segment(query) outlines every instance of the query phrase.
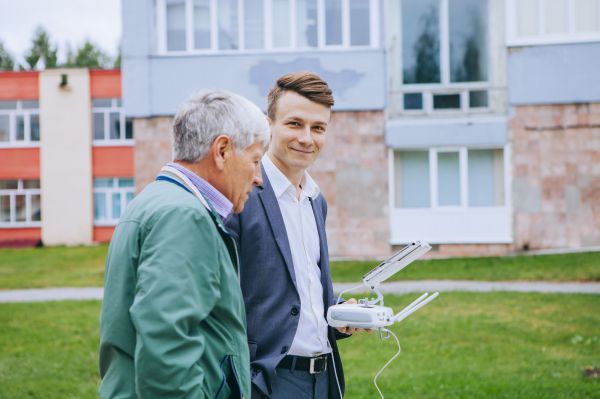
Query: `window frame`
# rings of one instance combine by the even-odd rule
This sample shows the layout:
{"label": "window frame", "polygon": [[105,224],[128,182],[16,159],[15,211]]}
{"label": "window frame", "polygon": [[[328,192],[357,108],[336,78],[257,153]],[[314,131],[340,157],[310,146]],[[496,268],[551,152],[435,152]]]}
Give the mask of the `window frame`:
{"label": "window frame", "polygon": [[[91,132],[92,136],[92,142],[93,146],[133,146],[134,142],[134,138],[128,139],[126,137],[126,127],[127,119],[123,107],[119,103],[122,98],[114,97],[92,98],[92,106],[91,110],[92,126]],[[110,113],[119,113],[119,119],[120,133],[122,134],[122,138],[116,139],[110,139]],[[104,139],[95,139],[95,129],[94,118],[97,113],[103,113],[104,133]],[[93,100],[101,100],[99,99],[111,100],[111,107],[93,107]]]}
{"label": "window frame", "polygon": [[157,39],[157,56],[192,56],[214,54],[259,54],[279,52],[289,52],[338,51],[347,51],[380,48],[380,26],[379,22],[380,14],[380,0],[369,0],[369,45],[350,45],[350,0],[342,0],[342,45],[326,45],[325,8],[325,0],[317,0],[317,47],[297,47],[297,18],[296,14],[297,6],[296,0],[288,0],[290,11],[289,15],[290,45],[286,47],[273,47],[272,0],[263,0],[263,48],[257,49],[245,49],[244,0],[238,0],[238,49],[219,49],[218,38],[218,12],[217,8],[218,0],[210,0],[211,34],[211,44],[210,49],[195,49],[193,39],[194,30],[193,21],[193,0],[183,0],[185,5],[186,39],[186,50],[180,51],[167,51],[166,0],[156,0]]}
{"label": "window frame", "polygon": [[[517,24],[518,18],[517,13],[518,9],[517,4],[518,0],[507,0],[505,7],[506,21],[505,19],[506,33],[506,43],[507,47],[513,47],[533,45],[546,45],[570,43],[583,43],[600,41],[600,26],[598,31],[592,32],[579,33],[575,31],[576,0],[567,0],[567,32],[563,33],[545,33],[545,12],[546,2],[551,0],[537,0],[538,14],[538,31],[536,35],[524,36],[520,37],[517,33]],[[600,25],[600,0],[596,0],[598,7],[598,13],[597,17]]]}
{"label": "window frame", "polygon": [[[7,115],[9,118],[9,140],[6,142],[0,142],[0,148],[39,147],[41,138],[41,122],[40,125],[40,140],[31,140],[31,116],[37,115],[39,120],[39,99],[34,99],[32,100],[14,100],[16,103],[16,108],[12,109],[0,109],[0,115]],[[23,116],[24,120],[24,140],[16,140],[17,130],[17,117]],[[23,101],[34,101],[38,102],[38,108],[23,108]]]}
{"label": "window frame", "polygon": [[[127,194],[130,193],[135,195],[135,183],[134,177],[95,177],[94,180],[99,179],[111,179],[112,183],[111,187],[93,187],[92,197],[94,201],[93,207],[94,211],[93,219],[94,226],[116,226],[125,209],[128,204],[127,199]],[[106,202],[105,213],[106,218],[97,219],[95,209],[96,205],[95,202],[95,196],[97,193],[101,193],[105,195]],[[112,217],[113,213],[113,200],[112,195],[118,192],[121,196],[120,203],[121,201],[121,215],[116,219]],[[134,183],[132,186],[124,187],[119,187],[119,180],[132,180]]]}
{"label": "window frame", "polygon": [[[32,221],[31,197],[35,195],[40,195],[40,210],[41,208],[41,188],[24,188],[24,181],[29,180],[35,180],[39,181],[39,179],[1,179],[4,180],[17,180],[17,189],[0,189],[0,196],[9,196],[10,206],[10,221],[6,222],[0,221],[0,228],[18,228],[41,227],[41,221]],[[26,221],[16,221],[16,195],[24,195],[25,197]]]}
{"label": "window frame", "polygon": [[[491,73],[492,69],[490,52],[492,48],[492,38],[490,32],[490,24],[486,25],[487,31],[487,43],[488,54],[487,73],[488,79],[484,81],[462,82],[450,82],[450,41],[449,0],[438,0],[439,8],[440,52],[440,83],[404,83],[403,68],[404,62],[403,55],[402,28],[400,23],[396,33],[398,37],[398,53],[397,57],[399,61],[398,69],[398,89],[392,89],[390,92],[399,114],[403,116],[421,116],[426,115],[445,116],[475,114],[484,114],[492,112],[491,95],[493,90]],[[458,94],[460,98],[460,107],[455,109],[435,109],[433,105],[433,96],[439,94]],[[487,91],[487,107],[470,107],[469,91]],[[404,109],[404,94],[412,94],[417,93],[422,94],[422,109]],[[402,21],[402,0],[400,0],[397,10],[398,14],[398,20]],[[486,0],[488,16],[490,11],[490,1]]]}

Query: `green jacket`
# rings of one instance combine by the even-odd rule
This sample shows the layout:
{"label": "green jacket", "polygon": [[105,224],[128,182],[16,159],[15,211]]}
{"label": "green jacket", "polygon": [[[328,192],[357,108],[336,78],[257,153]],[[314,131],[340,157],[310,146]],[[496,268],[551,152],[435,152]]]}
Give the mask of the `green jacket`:
{"label": "green jacket", "polygon": [[230,398],[229,377],[234,377],[244,397],[250,398],[249,353],[246,334],[246,317],[238,277],[235,244],[226,234],[220,218],[201,204],[199,199],[179,185],[166,181],[155,181],[149,185],[129,204],[114,233],[109,249],[106,265],[105,288],[100,321],[100,372],[102,380],[99,391],[101,398]]}

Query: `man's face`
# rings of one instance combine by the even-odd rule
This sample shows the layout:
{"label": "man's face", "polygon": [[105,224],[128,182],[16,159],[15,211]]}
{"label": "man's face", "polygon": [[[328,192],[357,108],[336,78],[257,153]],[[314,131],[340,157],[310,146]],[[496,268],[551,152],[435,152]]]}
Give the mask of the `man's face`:
{"label": "man's face", "polygon": [[292,91],[286,91],[279,99],[276,106],[275,118],[271,122],[271,139],[268,152],[274,162],[286,175],[300,173],[310,166],[317,158],[325,142],[325,135],[331,112],[327,106],[312,101]]}
{"label": "man's face", "polygon": [[240,153],[232,150],[226,161],[224,170],[226,185],[222,191],[225,196],[233,203],[233,212],[240,213],[243,209],[246,201],[254,185],[261,185],[262,181],[260,167],[260,161],[264,153],[264,147],[261,141],[256,141],[251,145]]}

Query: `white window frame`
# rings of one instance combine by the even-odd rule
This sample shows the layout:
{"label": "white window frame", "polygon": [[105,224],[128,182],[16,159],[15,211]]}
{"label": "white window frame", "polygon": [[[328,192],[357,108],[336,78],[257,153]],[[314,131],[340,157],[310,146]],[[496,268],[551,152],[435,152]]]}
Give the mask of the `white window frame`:
{"label": "white window frame", "polygon": [[238,0],[238,32],[239,48],[226,50],[218,48],[218,15],[217,10],[218,0],[210,0],[211,14],[211,49],[194,49],[193,36],[193,0],[185,0],[186,18],[186,51],[168,51],[166,37],[167,33],[166,26],[166,0],[156,0],[157,38],[157,54],[164,56],[183,56],[213,54],[237,54],[241,53],[258,54],[273,52],[308,52],[326,50],[337,51],[362,50],[380,47],[379,0],[369,0],[370,14],[370,45],[350,45],[350,0],[342,0],[342,45],[325,45],[325,0],[317,0],[317,47],[297,47],[296,0],[289,0],[290,8],[289,22],[290,36],[290,47],[274,47],[272,39],[272,0],[263,0],[263,41],[264,47],[260,49],[245,49],[244,10],[243,0]]}
{"label": "white window frame", "polygon": [[[8,195],[10,199],[10,221],[6,222],[0,221],[0,228],[18,228],[37,227],[41,227],[41,221],[32,221],[31,218],[32,214],[31,203],[31,197],[34,195],[40,195],[40,202],[41,200],[41,188],[24,188],[24,181],[29,179],[2,179],[5,180],[17,180],[17,189],[0,189],[0,195],[4,196]],[[16,195],[25,195],[26,221],[16,221]],[[36,178],[31,180],[37,180]]]}
{"label": "white window frame", "polygon": [[[512,243],[512,234],[511,175],[510,159],[511,155],[510,145],[501,146],[476,146],[413,148],[388,148],[388,181],[389,195],[388,200],[390,212],[390,244],[397,245],[409,242],[417,237],[424,239],[432,243]],[[496,150],[503,149],[504,206],[485,206],[469,207],[468,202],[468,151],[479,149]],[[395,155],[396,151],[427,151],[429,155],[430,206],[421,208],[396,208],[395,187],[396,183],[395,168]],[[437,175],[437,154],[444,152],[459,152],[460,184],[460,192],[461,204],[457,206],[438,206]],[[490,225],[497,226],[497,229],[490,228]]]}
{"label": "white window frame", "polygon": [[[112,104],[108,107],[96,107],[92,106],[92,134],[93,146],[132,146],[134,143],[134,139],[126,139],[126,119],[123,107],[119,105],[120,98],[102,98],[106,100],[110,99]],[[119,113],[119,119],[121,138],[117,139],[110,139],[110,113]],[[96,139],[95,136],[94,114],[102,113],[104,118],[104,139]],[[100,100],[101,98],[96,98],[92,100]]]}
{"label": "white window frame", "polygon": [[105,218],[96,219],[95,210],[95,203],[94,206],[94,226],[114,226],[118,224],[119,218],[115,219],[112,217],[113,213],[113,201],[112,196],[115,192],[120,194],[121,215],[122,215],[127,205],[127,193],[135,194],[135,186],[125,187],[119,187],[119,180],[124,179],[128,179],[133,180],[133,178],[124,177],[106,178],[102,177],[93,179],[112,179],[112,187],[93,187],[93,198],[95,198],[95,194],[100,193],[104,194],[106,199]]}
{"label": "white window frame", "polygon": [[[9,142],[0,142],[0,148],[38,147],[39,147],[40,140],[35,141],[31,140],[31,116],[37,115],[39,119],[39,102],[38,104],[38,108],[23,108],[23,101],[39,101],[37,100],[16,100],[16,108],[12,109],[0,109],[0,115],[9,115]],[[24,140],[16,140],[17,130],[17,119],[21,115],[24,119]]]}
{"label": "white window frame", "polygon": [[[410,84],[403,83],[402,34],[402,28],[398,32],[399,49],[398,56],[400,60],[399,73],[400,90],[392,90],[391,95],[395,97],[395,103],[398,104],[399,114],[408,116],[431,115],[447,116],[454,115],[483,114],[491,112],[491,98],[492,86],[490,74],[492,70],[490,64],[491,58],[488,52],[488,80],[473,82],[450,82],[450,47],[449,24],[449,0],[438,0],[440,5],[439,11],[440,29],[440,83]],[[460,107],[456,109],[434,109],[433,97],[438,94],[458,94],[460,98]],[[423,108],[418,110],[404,110],[404,94],[421,93],[422,97]],[[474,90],[479,91],[487,91],[488,99],[486,107],[477,107],[471,108],[469,102],[469,92]],[[402,21],[402,5],[400,0],[398,21]],[[488,34],[487,48],[492,50],[491,35]],[[487,24],[488,31],[491,25]],[[489,12],[489,0],[488,5],[488,16]]]}
{"label": "white window frame", "polygon": [[[538,22],[539,26],[537,34],[529,36],[518,37],[517,32],[517,6],[518,0],[506,0],[506,41],[508,47],[532,45],[546,45],[566,43],[574,43],[593,42],[600,41],[600,28],[597,32],[579,33],[575,30],[576,0],[567,0],[567,32],[558,34],[554,33],[545,33],[545,11],[546,3],[554,0],[537,0],[539,13],[538,16]],[[600,21],[600,0],[595,0],[598,4],[598,18]]]}

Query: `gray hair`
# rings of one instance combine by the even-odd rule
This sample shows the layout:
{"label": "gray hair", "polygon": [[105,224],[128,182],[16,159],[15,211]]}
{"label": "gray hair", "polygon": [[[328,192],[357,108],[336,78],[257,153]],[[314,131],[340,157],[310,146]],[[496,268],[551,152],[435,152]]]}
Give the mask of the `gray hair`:
{"label": "gray hair", "polygon": [[240,152],[253,144],[255,140],[261,141],[265,147],[269,140],[269,125],[266,117],[258,107],[247,99],[232,92],[221,90],[203,90],[195,94],[188,100],[180,106],[173,123],[173,160],[194,163],[199,161],[206,156],[214,140],[220,135],[225,135],[231,138],[236,151]]}

